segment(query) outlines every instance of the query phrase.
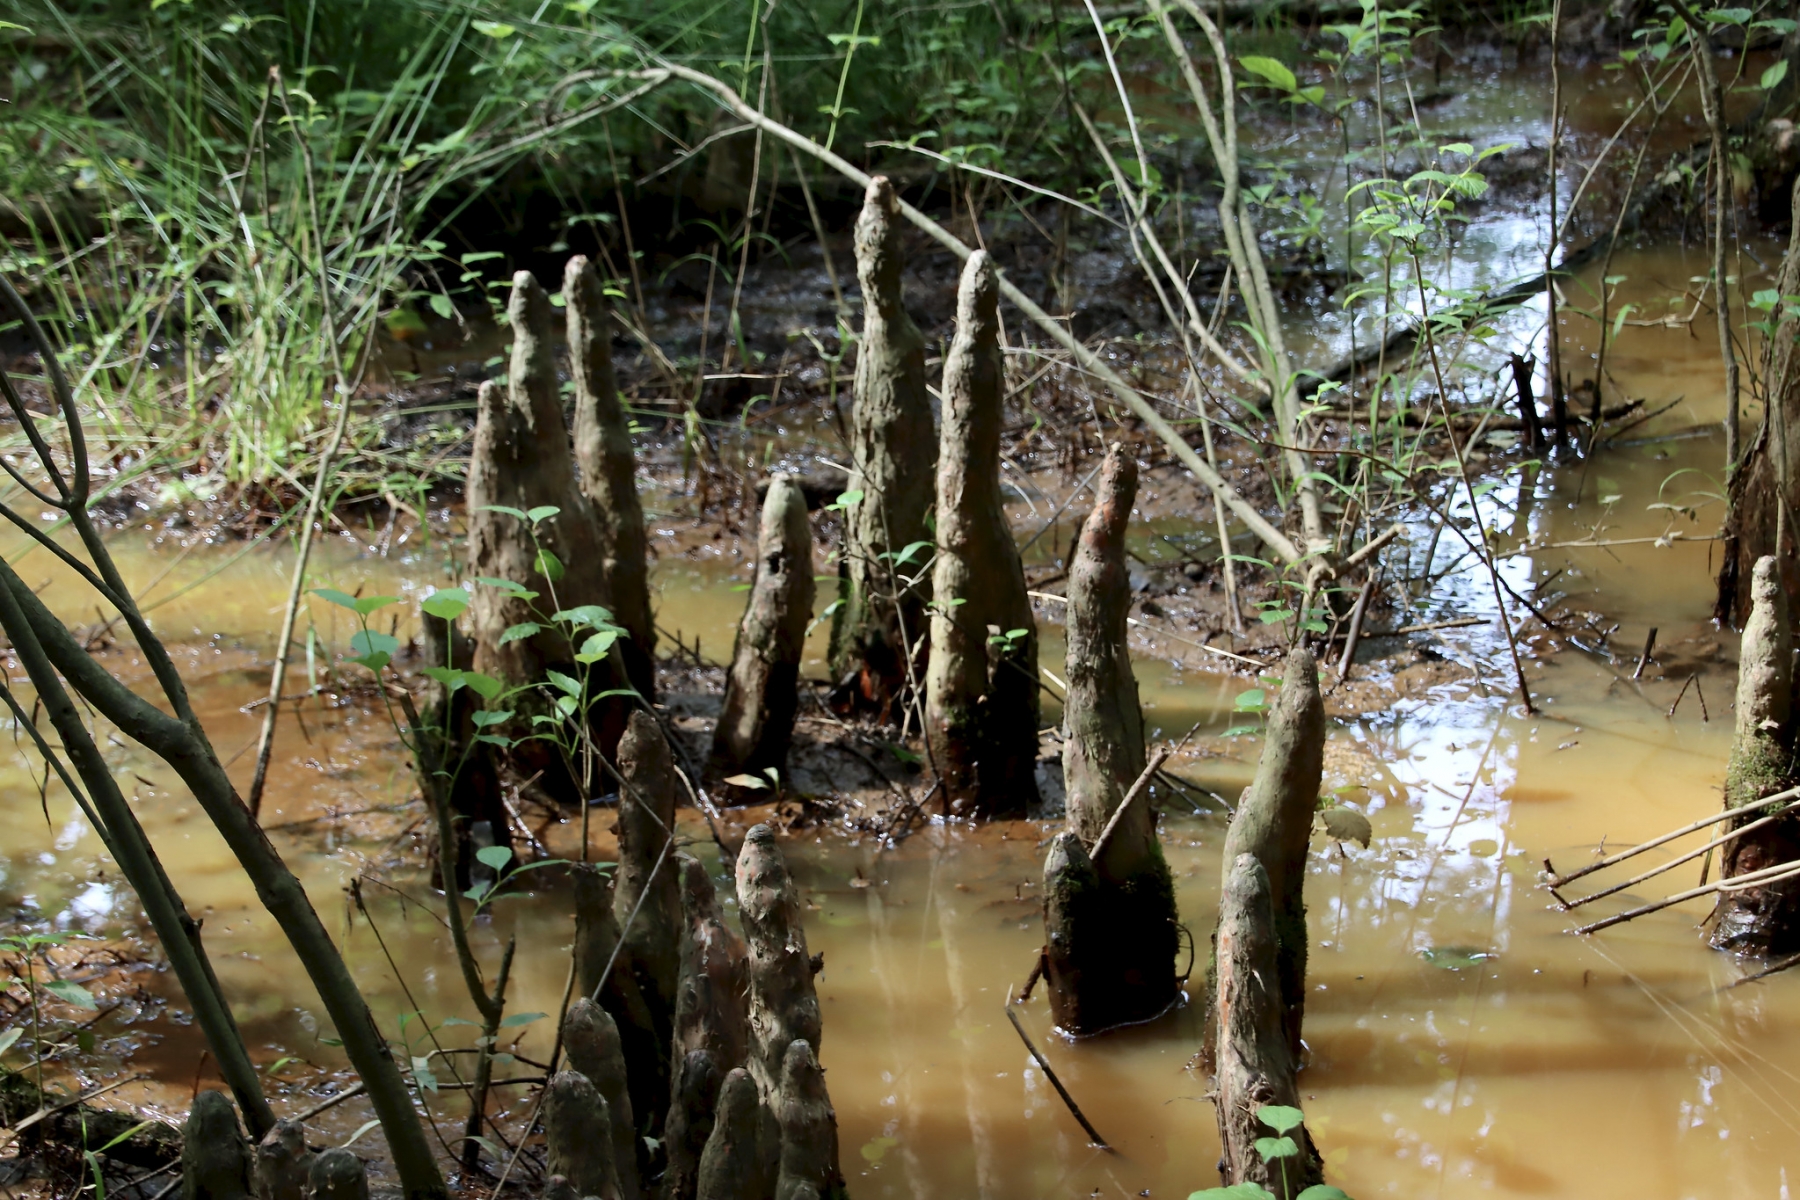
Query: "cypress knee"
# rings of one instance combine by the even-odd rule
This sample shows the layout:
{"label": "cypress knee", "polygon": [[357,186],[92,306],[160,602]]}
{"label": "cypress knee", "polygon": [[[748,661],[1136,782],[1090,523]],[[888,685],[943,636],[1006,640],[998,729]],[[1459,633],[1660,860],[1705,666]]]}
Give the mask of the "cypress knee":
{"label": "cypress knee", "polygon": [[314,1156],[305,1145],[303,1122],[283,1118],[265,1134],[256,1151],[255,1180],[257,1200],[307,1200],[308,1175]]}
{"label": "cypress knee", "polygon": [[251,1179],[250,1147],[240,1128],[236,1109],[224,1092],[204,1091],[196,1096],[182,1130],[182,1200],[249,1200]]}
{"label": "cypress knee", "polygon": [[847,1193],[839,1168],[836,1116],[826,1091],[824,1073],[809,1042],[798,1038],[788,1045],[783,1061],[781,1085],[775,1101],[775,1113],[780,1133],[780,1154],[775,1200],[801,1200],[807,1189],[819,1200],[843,1200]]}
{"label": "cypress knee", "polygon": [[749,1008],[749,1070],[764,1093],[772,1096],[779,1088],[784,1056],[795,1039],[806,1040],[817,1052],[821,1030],[821,1018],[801,916],[799,896],[770,826],[761,823],[749,830],[737,861],[736,884],[740,913],[748,946]]}
{"label": "cypress knee", "polygon": [[1322,778],[1325,726],[1316,662],[1311,651],[1301,647],[1290,653],[1280,694],[1270,713],[1261,756],[1253,783],[1227,830],[1224,858],[1229,869],[1241,854],[1252,853],[1267,874],[1273,914],[1279,994],[1291,1055],[1297,1063],[1300,1059],[1308,946],[1304,889],[1307,854]]}
{"label": "cypress knee", "polygon": [[[467,489],[469,574],[518,583],[547,597],[554,590],[556,608],[609,604],[592,507],[577,487],[551,348],[549,298],[528,271],[516,274],[508,310],[514,337],[506,391],[488,381],[480,389]],[[508,628],[539,621],[539,613],[525,599],[499,588],[481,584],[473,589],[468,617],[475,646],[474,668],[514,686],[535,687],[550,668],[579,679],[588,671],[576,662],[564,631],[547,627],[530,637],[502,643]],[[524,739],[509,754],[524,778],[542,771],[540,783],[551,796],[568,805],[585,800],[585,790],[546,741]],[[603,702],[594,708],[601,753],[611,755],[625,710]],[[551,506],[559,511],[534,526],[495,507],[524,511]],[[595,665],[601,690],[619,682],[609,660]],[[520,708],[521,722],[533,715],[530,702]],[[556,562],[539,558],[539,543]]]}
{"label": "cypress knee", "polygon": [[891,717],[908,681],[907,658],[925,637],[929,578],[921,578],[930,553],[926,516],[932,502],[937,441],[925,370],[925,340],[904,308],[898,202],[888,178],[876,177],[868,186],[854,236],[864,321],[858,345],[850,426],[852,470],[846,489],[863,493],[846,515],[841,568],[841,604],[834,616],[830,657],[833,678],[846,681],[854,706],[885,720]]}
{"label": "cypress knee", "polygon": [[679,859],[685,924],[674,1023],[674,1043],[671,1067],[671,1104],[663,1136],[669,1159],[664,1184],[665,1200],[691,1200],[695,1193],[701,1155],[712,1128],[719,1090],[727,1071],[745,1065],[748,1041],[748,951],[741,937],[721,920],[712,882],[703,863],[685,855]]}
{"label": "cypress knee", "polygon": [[316,1155],[309,1170],[309,1182],[312,1200],[369,1200],[369,1189],[365,1163],[347,1148],[332,1148]]}
{"label": "cypress knee", "polygon": [[613,1151],[610,1110],[603,1095],[584,1074],[566,1069],[553,1076],[546,1087],[542,1109],[548,1173],[564,1176],[579,1196],[618,1200],[621,1194]]}
{"label": "cypress knee", "polygon": [[620,947],[620,923],[614,912],[614,875],[585,863],[572,869],[576,907],[575,971],[581,995],[595,999],[614,1019],[619,1034],[634,1113],[657,1096],[658,1080],[666,1078],[669,1039],[666,1030]]}
{"label": "cypress knee", "polygon": [[1162,854],[1148,803],[1136,803],[1120,817],[1096,863],[1087,856],[1146,764],[1143,721],[1126,639],[1130,590],[1124,540],[1136,492],[1137,468],[1122,446],[1112,446],[1102,470],[1095,507],[1083,525],[1070,566],[1068,586],[1064,772],[1069,833],[1057,837],[1045,869],[1046,942],[1045,969],[1053,1015],[1066,1032],[1081,1035],[1152,1018],[1176,1000],[1177,915],[1172,878]]}
{"label": "cypress knee", "polygon": [[[1726,775],[1725,803],[1734,813],[1729,826],[1736,829],[1766,815],[1762,799],[1791,786],[1793,651],[1788,601],[1775,558],[1765,555],[1752,566],[1751,609],[1741,640],[1734,739]],[[1712,943],[1717,947],[1758,954],[1784,955],[1800,949],[1800,879],[1789,879],[1721,894],[1710,922]],[[1723,849],[1723,877],[1729,878],[1800,860],[1800,820],[1791,813],[1733,841]]]}
{"label": "cypress knee", "polygon": [[636,486],[636,462],[626,417],[620,401],[610,351],[609,308],[599,276],[585,256],[574,256],[566,263],[563,286],[567,318],[567,334],[576,402],[573,435],[575,457],[581,473],[581,490],[591,504],[596,538],[600,545],[600,567],[615,622],[629,634],[619,648],[628,680],[647,700],[655,697],[654,645],[656,640],[649,594],[645,519]]}
{"label": "cypress knee", "polygon": [[761,776],[768,768],[784,769],[797,713],[801,662],[814,599],[812,534],[804,494],[792,476],[776,474],[767,492],[761,516],[755,579],[737,637],[711,753],[710,771],[717,779],[746,772]]}
{"label": "cypress knee", "polygon": [[952,812],[986,816],[1023,815],[1037,798],[1035,771],[1039,707],[1037,637],[1019,554],[1006,518],[999,480],[999,452],[1004,384],[994,268],[985,252],[976,252],[964,267],[959,288],[956,332],[944,367],[943,416],[936,489],[937,535],[927,687],[926,725],[933,760]]}
{"label": "cypress knee", "polygon": [[762,1101],[757,1084],[748,1071],[740,1068],[729,1072],[721,1086],[716,1119],[702,1156],[696,1193],[698,1200],[773,1200],[779,1155],[779,1132],[772,1114]]}
{"label": "cypress knee", "polygon": [[[1255,854],[1243,853],[1230,860],[1222,891],[1216,949],[1217,1066],[1214,1098],[1220,1135],[1222,1180],[1227,1186],[1249,1182],[1259,1183],[1277,1196],[1292,1196],[1322,1181],[1322,1162],[1304,1125],[1285,1131],[1265,1123],[1257,1114],[1264,1106],[1300,1107],[1296,1081],[1298,1059],[1289,1043],[1287,1025],[1288,1005],[1279,983],[1277,919],[1271,878]],[[1294,1154],[1266,1159],[1256,1146],[1258,1139],[1279,1137],[1283,1132],[1294,1141]]]}
{"label": "cypress knee", "polygon": [[622,1200],[636,1200],[639,1195],[638,1142],[628,1090],[627,1073],[619,1031],[613,1017],[600,1005],[583,996],[570,1006],[563,1023],[563,1040],[569,1068],[587,1077],[607,1102],[612,1141],[612,1154]]}

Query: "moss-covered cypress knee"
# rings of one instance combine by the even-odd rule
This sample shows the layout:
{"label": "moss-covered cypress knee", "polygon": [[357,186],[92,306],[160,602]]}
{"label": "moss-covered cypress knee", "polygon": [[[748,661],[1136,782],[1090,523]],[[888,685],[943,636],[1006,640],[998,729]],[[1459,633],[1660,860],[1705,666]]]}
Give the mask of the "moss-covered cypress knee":
{"label": "moss-covered cypress knee", "polygon": [[778,473],[768,489],[761,515],[755,579],[738,631],[720,715],[716,728],[708,772],[718,778],[784,768],[797,714],[801,663],[814,600],[812,533],[803,491],[792,477]]}
{"label": "moss-covered cypress knee", "polygon": [[1039,707],[1037,636],[1020,557],[1004,511],[998,470],[1004,383],[994,267],[985,252],[976,252],[964,267],[959,288],[956,332],[944,366],[943,411],[936,490],[936,541],[926,713],[927,735],[947,801],[954,812],[984,816],[1022,815],[1037,798],[1035,771]]}
{"label": "moss-covered cypress knee", "polygon": [[922,578],[929,553],[926,514],[932,502],[937,443],[925,371],[925,340],[904,308],[898,203],[889,180],[878,176],[870,182],[855,230],[855,249],[863,302],[863,325],[858,347],[850,425],[852,472],[846,490],[863,494],[847,511],[840,605],[834,616],[830,657],[833,677],[847,682],[844,691],[857,707],[887,718],[908,682],[907,655],[924,640],[929,578]]}

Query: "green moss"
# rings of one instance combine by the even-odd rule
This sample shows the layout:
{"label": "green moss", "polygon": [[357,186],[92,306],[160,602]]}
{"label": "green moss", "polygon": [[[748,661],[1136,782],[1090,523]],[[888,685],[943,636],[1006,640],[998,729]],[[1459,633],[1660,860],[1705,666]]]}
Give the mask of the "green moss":
{"label": "green moss", "polygon": [[1751,805],[1787,787],[1790,779],[1788,757],[1773,735],[1756,735],[1740,739],[1734,744],[1726,775],[1725,794],[1728,807],[1739,808]]}

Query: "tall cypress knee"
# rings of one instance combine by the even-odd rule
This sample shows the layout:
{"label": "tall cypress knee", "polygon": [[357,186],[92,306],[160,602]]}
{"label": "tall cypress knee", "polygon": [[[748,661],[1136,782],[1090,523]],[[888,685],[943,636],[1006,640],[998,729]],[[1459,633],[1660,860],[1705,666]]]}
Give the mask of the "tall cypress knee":
{"label": "tall cypress knee", "polygon": [[617,752],[623,780],[619,811],[619,871],[612,905],[624,945],[614,969],[632,975],[648,1007],[655,1031],[655,1057],[643,1066],[636,1060],[629,1061],[633,1111],[657,1133],[669,1106],[669,1058],[680,966],[682,911],[675,848],[676,781],[671,750],[655,720],[640,710],[633,713]]}
{"label": "tall cypress knee", "polygon": [[769,488],[762,509],[755,580],[740,625],[713,744],[709,771],[716,776],[784,768],[798,708],[800,668],[814,597],[812,534],[804,494],[790,475],[776,474]]}
{"label": "tall cypress knee", "polygon": [[626,416],[621,406],[611,357],[609,308],[599,276],[585,256],[574,256],[566,263],[563,286],[567,317],[567,334],[576,402],[573,435],[575,457],[581,473],[580,488],[591,504],[595,535],[601,550],[600,567],[614,620],[629,634],[620,651],[630,683],[648,700],[655,696],[654,648],[656,639],[649,595],[645,519],[636,486],[636,464]]}
{"label": "tall cypress knee", "polygon": [[748,1022],[750,1038],[748,1068],[765,1097],[779,1091],[784,1056],[794,1039],[806,1040],[817,1052],[821,1035],[821,1016],[802,922],[799,896],[771,827],[761,823],[748,831],[736,865],[736,889],[748,952],[749,1006]]}
{"label": "tall cypress knee", "polygon": [[1277,953],[1277,979],[1285,1029],[1294,1061],[1300,1061],[1308,946],[1304,889],[1307,853],[1322,780],[1325,725],[1316,661],[1310,649],[1298,648],[1289,655],[1280,694],[1269,715],[1263,750],[1252,785],[1229,826],[1225,841],[1224,858],[1228,871],[1242,853],[1253,854],[1268,876]]}
{"label": "tall cypress knee", "polygon": [[927,686],[926,728],[935,767],[953,812],[986,816],[1022,815],[1037,798],[1035,768],[1039,708],[1037,635],[1019,554],[1005,514],[998,474],[1004,386],[995,271],[986,252],[975,252],[965,266],[960,281],[955,335],[943,371],[943,416],[936,483],[937,534]]}
{"label": "tall cypress knee", "polygon": [[[1729,826],[1735,829],[1765,816],[1764,798],[1791,786],[1793,650],[1788,601],[1775,557],[1758,558],[1752,569],[1751,610],[1741,640],[1734,740],[1727,769],[1725,803],[1734,813]],[[1710,921],[1712,942],[1717,947],[1762,954],[1786,955],[1800,948],[1800,879],[1785,879],[1771,884],[1721,894]],[[1723,877],[1730,878],[1800,860],[1800,819],[1790,813],[1729,843],[1723,850]]]}
{"label": "tall cypress knee", "polygon": [[908,682],[907,655],[924,639],[929,580],[920,578],[928,556],[923,546],[901,560],[905,548],[931,541],[925,518],[931,503],[937,442],[925,371],[925,340],[904,308],[898,200],[888,179],[878,176],[869,183],[854,237],[863,308],[850,423],[852,472],[846,489],[863,493],[845,520],[840,609],[835,614],[829,655],[834,679],[849,679],[856,706],[886,717]]}
{"label": "tall cypress knee", "polygon": [[1126,641],[1130,592],[1124,542],[1137,486],[1137,466],[1122,446],[1113,445],[1103,466],[1096,505],[1083,525],[1070,567],[1068,594],[1064,770],[1069,835],[1061,837],[1046,864],[1046,979],[1057,1024],[1070,1033],[1087,1034],[1155,1016],[1176,999],[1177,914],[1172,879],[1161,851],[1148,804],[1136,803],[1119,820],[1095,863],[1086,858],[1146,763],[1143,721]]}

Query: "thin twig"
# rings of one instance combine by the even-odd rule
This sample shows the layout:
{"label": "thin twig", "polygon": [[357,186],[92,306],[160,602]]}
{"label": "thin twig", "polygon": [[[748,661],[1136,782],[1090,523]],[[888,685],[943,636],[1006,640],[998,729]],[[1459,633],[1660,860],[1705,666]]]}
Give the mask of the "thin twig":
{"label": "thin twig", "polygon": [[1094,1145],[1110,1153],[1116,1153],[1084,1115],[1075,1101],[1028,1035],[1010,1003],[1005,1004],[1007,1016],[1032,1057]]}

